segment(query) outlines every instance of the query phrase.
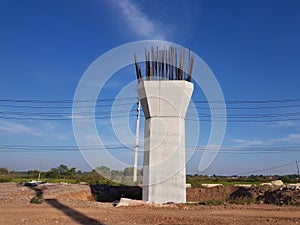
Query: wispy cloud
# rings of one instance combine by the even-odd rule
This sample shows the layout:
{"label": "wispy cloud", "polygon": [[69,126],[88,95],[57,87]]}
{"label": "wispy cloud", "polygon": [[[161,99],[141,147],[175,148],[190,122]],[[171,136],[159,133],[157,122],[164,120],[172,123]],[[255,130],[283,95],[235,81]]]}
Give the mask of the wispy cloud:
{"label": "wispy cloud", "polygon": [[240,146],[246,147],[250,146],[261,145],[264,143],[260,140],[251,140],[239,139],[235,139],[232,141]]}
{"label": "wispy cloud", "polygon": [[286,136],[277,138],[262,140],[253,140],[241,139],[237,139],[231,140],[238,145],[235,146],[237,147],[241,147],[260,146],[264,145],[265,146],[269,146],[275,144],[287,144],[300,143],[300,133],[293,133]]}
{"label": "wispy cloud", "polygon": [[0,121],[0,131],[3,131],[9,133],[22,134],[26,134],[34,136],[42,136],[41,133],[30,127],[20,124],[13,122],[4,121]]}
{"label": "wispy cloud", "polygon": [[281,138],[271,139],[268,143],[268,144],[283,143],[300,143],[300,134],[296,133],[292,133],[294,134],[291,134],[285,137]]}
{"label": "wispy cloud", "polygon": [[295,122],[291,121],[277,121],[270,125],[270,127],[274,127],[285,128],[283,127],[288,128],[295,127],[297,126]]}
{"label": "wispy cloud", "polygon": [[73,121],[73,119],[80,120],[92,120],[93,118],[93,116],[88,116],[76,115],[76,113],[75,113],[71,115],[64,115],[64,117],[68,119],[72,119]]}
{"label": "wispy cloud", "polygon": [[129,27],[138,35],[144,38],[153,39],[159,39],[163,40],[166,39],[166,35],[164,29],[157,23],[156,23],[148,17],[139,5],[130,0],[118,0],[114,1],[126,19],[127,22]]}

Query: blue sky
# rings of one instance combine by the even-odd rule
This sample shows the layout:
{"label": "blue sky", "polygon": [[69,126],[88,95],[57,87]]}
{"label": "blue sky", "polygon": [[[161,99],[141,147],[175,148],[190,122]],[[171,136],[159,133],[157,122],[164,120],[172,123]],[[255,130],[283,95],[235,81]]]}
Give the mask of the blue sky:
{"label": "blue sky", "polygon": [[[90,64],[100,56],[111,49],[129,42],[148,39],[160,39],[177,43],[190,49],[202,58],[212,70],[218,80],[227,103],[229,120],[222,150],[213,163],[204,173],[209,174],[236,174],[289,164],[285,167],[264,171],[266,173],[296,173],[295,165],[290,163],[300,160],[300,96],[299,92],[300,30],[300,3],[296,0],[256,0],[200,1],[196,0],[180,1],[110,1],[100,0],[74,1],[2,0],[0,4],[0,100],[14,100],[0,102],[0,166],[13,170],[37,169],[43,160],[43,171],[64,164],[83,170],[91,170],[78,151],[58,151],[57,146],[75,146],[71,120],[67,120],[71,110],[72,103],[61,100],[72,100],[79,81]],[[135,79],[134,67],[127,67],[115,74],[106,85],[102,95],[109,99],[114,99],[121,88]],[[118,145],[111,129],[109,116],[110,107],[99,105],[101,119],[97,122],[98,133],[112,145]],[[208,122],[202,121],[200,116],[201,131],[198,147],[206,146],[210,127]],[[202,152],[198,150],[186,167],[189,174],[196,173]],[[132,151],[127,152],[118,148],[114,154],[130,164],[133,159]],[[135,133],[135,107],[132,100],[123,106],[133,110],[129,121],[131,130]],[[37,115],[51,112],[58,113],[57,117],[64,120],[45,120]],[[19,102],[15,100],[58,101],[54,103],[43,103],[44,109],[34,102]],[[193,94],[193,100],[205,100],[203,93],[199,90]],[[209,113],[209,110],[201,109],[208,106],[198,104],[198,113]],[[257,117],[236,122],[244,114]],[[35,113],[32,120],[27,117],[30,113]],[[136,92],[132,90],[133,100]],[[17,152],[15,146],[20,148]]]}

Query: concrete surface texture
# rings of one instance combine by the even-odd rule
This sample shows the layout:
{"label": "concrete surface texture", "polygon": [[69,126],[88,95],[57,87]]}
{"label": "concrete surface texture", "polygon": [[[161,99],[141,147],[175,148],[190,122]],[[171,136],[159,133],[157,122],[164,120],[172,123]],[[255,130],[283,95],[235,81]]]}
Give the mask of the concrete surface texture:
{"label": "concrete surface texture", "polygon": [[186,202],[185,157],[185,116],[193,91],[193,84],[189,82],[181,80],[152,80],[140,82],[137,87],[139,98],[141,102],[146,120],[145,122],[144,151],[143,184],[143,200],[158,203],[174,202],[179,203]]}

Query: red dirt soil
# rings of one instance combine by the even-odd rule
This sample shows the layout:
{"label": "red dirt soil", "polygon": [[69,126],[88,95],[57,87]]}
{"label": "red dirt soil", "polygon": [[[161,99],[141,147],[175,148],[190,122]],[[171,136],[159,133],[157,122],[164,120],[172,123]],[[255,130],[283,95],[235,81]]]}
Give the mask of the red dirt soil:
{"label": "red dirt soil", "polygon": [[[229,224],[233,225],[242,224],[246,225],[255,224],[300,224],[300,206],[281,206],[262,204],[242,205],[230,204],[226,204],[218,206],[202,205],[174,204],[159,206],[145,206],[113,207],[111,203],[103,203],[91,201],[89,185],[59,185],[42,188],[42,195],[45,200],[42,204],[33,204],[29,203],[30,199],[38,194],[35,188],[26,187],[12,183],[1,183],[0,188],[0,224],[43,224],[47,225],[54,224],[113,224],[195,224]],[[199,194],[199,190],[195,189],[192,191]]]}

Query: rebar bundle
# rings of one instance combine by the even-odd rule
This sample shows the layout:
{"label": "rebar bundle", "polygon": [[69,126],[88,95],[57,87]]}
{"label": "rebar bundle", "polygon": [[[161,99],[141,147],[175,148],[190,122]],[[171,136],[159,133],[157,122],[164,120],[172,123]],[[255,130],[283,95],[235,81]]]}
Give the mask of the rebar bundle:
{"label": "rebar bundle", "polygon": [[[152,47],[150,52],[145,49],[145,80],[185,80],[191,82],[193,68],[194,62],[194,56],[189,53],[187,60],[188,61],[186,66],[186,53],[185,48],[180,49],[179,56],[177,48],[171,47],[168,49],[164,48],[163,50],[159,50],[157,46],[155,51],[154,47]],[[134,56],[135,61],[136,73],[137,78],[139,82],[143,80],[143,77],[140,66],[139,66],[136,54]]]}

